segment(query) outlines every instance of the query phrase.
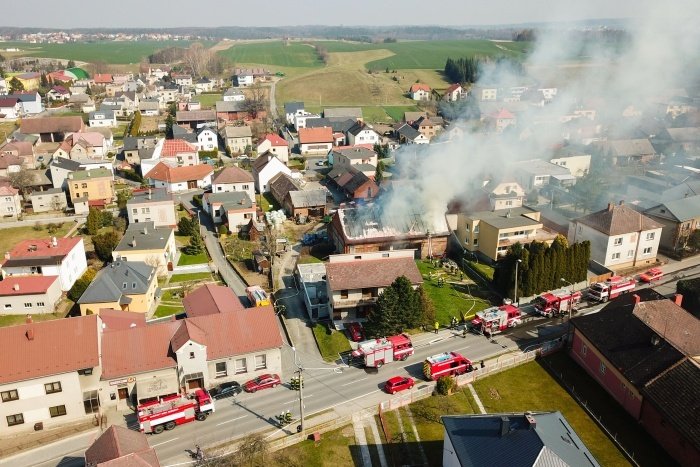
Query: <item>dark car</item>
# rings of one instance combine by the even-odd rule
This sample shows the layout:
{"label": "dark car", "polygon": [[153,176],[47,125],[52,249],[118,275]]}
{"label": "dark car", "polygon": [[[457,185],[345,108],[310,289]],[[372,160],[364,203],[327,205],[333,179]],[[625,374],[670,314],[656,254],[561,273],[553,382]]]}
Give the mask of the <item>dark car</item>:
{"label": "dark car", "polygon": [[280,377],[275,374],[264,374],[256,378],[245,383],[243,387],[246,392],[255,392],[261,389],[269,388],[273,388],[277,386],[281,383]]}
{"label": "dark car", "polygon": [[362,325],[356,322],[351,322],[346,324],[346,328],[350,337],[351,341],[358,342],[363,340],[364,335]]}
{"label": "dark car", "polygon": [[415,383],[413,378],[407,377],[396,376],[391,378],[386,382],[385,387],[386,392],[393,395],[397,392],[407,389],[411,389]]}
{"label": "dark car", "polygon": [[238,382],[233,381],[231,382],[224,383],[210,390],[210,393],[213,398],[218,399],[235,396],[243,392],[243,388],[241,386]]}

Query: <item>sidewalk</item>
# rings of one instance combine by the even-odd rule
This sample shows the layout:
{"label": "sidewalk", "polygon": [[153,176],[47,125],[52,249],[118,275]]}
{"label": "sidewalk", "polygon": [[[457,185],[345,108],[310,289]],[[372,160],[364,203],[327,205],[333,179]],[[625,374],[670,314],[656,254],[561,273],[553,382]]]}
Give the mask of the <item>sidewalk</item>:
{"label": "sidewalk", "polygon": [[94,424],[92,420],[88,420],[45,430],[19,434],[15,436],[8,436],[0,439],[0,459],[5,459],[0,464],[8,461],[4,458],[25,454],[29,451],[47,445],[63,441],[74,436],[99,432],[99,430]]}

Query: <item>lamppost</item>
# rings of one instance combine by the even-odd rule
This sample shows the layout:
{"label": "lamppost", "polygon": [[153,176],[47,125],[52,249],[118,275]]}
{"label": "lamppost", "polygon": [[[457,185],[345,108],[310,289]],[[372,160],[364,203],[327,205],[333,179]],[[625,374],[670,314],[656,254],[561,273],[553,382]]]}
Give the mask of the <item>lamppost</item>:
{"label": "lamppost", "polygon": [[518,305],[518,267],[520,262],[521,264],[522,260],[517,258],[515,266],[515,276],[514,297],[514,302],[517,307]]}
{"label": "lamppost", "polygon": [[298,360],[295,346],[291,346],[291,348],[294,353],[294,363],[297,368],[298,369],[294,372],[298,372],[299,378],[299,397],[300,415],[300,419],[299,432],[303,435],[305,426],[304,417],[303,391],[303,378],[302,374],[303,372],[303,368]]}

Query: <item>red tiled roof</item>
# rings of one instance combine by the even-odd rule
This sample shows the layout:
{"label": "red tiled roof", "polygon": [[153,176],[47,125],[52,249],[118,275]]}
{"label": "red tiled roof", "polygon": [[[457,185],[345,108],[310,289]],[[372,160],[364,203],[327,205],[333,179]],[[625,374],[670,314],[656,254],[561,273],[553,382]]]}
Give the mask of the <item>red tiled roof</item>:
{"label": "red tiled roof", "polygon": [[17,156],[11,154],[7,155],[0,153],[0,169],[7,169],[11,166],[21,166],[23,161]]}
{"label": "red tiled roof", "polygon": [[514,114],[512,113],[508,110],[504,108],[502,108],[488,116],[494,119],[511,119],[515,118]]}
{"label": "red tiled roof", "polygon": [[[60,237],[56,237],[56,247],[52,246],[51,238],[31,239],[22,240],[13,247],[9,252],[9,259],[14,260],[19,259],[31,258],[60,257],[62,258],[68,255],[75,247],[79,243],[83,241],[81,237],[72,237],[66,238]],[[3,264],[8,260],[6,257]]]}
{"label": "red tiled roof", "polygon": [[0,328],[0,353],[3,357],[0,375],[0,384],[20,381],[95,367],[99,365],[99,356],[96,314],[78,317],[59,319]]}
{"label": "red tiled roof", "polygon": [[210,284],[206,284],[187,295],[182,301],[187,316],[191,318],[211,314],[243,310],[245,308],[233,291],[229,287]]}
{"label": "red tiled roof", "polygon": [[19,190],[9,185],[4,184],[0,184],[0,195],[6,195],[13,196],[17,194],[18,194]]}
{"label": "red tiled roof", "polygon": [[406,276],[414,284],[420,284],[424,281],[413,258],[387,258],[385,259],[373,259],[331,263],[326,264],[327,277],[331,290],[357,289],[375,287],[388,287],[397,277]]}
{"label": "red tiled roof", "polygon": [[266,134],[264,138],[261,141],[267,140],[271,142],[272,146],[286,146],[288,145],[285,139],[276,134]]}
{"label": "red tiled roof", "polygon": [[137,466],[144,466],[159,467],[160,463],[154,450],[148,443],[146,435],[139,431],[132,430],[116,425],[112,425],[96,439],[85,452],[85,461],[87,465],[97,465],[106,467]]}
{"label": "red tiled roof", "polygon": [[[198,341],[203,340],[207,348],[207,359],[211,360],[263,350],[282,347],[282,341],[278,322],[272,306],[245,309],[224,313],[216,313],[182,320],[150,325],[144,327],[106,333],[102,337],[102,346],[103,378],[107,379],[159,369],[176,367],[172,349],[172,345],[182,345],[184,337],[189,336]],[[184,329],[182,327],[184,322],[189,322]],[[128,353],[123,349],[131,349]]]}
{"label": "red tiled roof", "polygon": [[325,143],[330,143],[334,142],[332,128],[330,127],[319,127],[317,128],[300,128],[298,133],[299,139],[300,144]]}
{"label": "red tiled roof", "polygon": [[105,84],[112,83],[113,79],[111,74],[95,74],[93,77],[93,81],[97,84]]}
{"label": "red tiled roof", "polygon": [[213,167],[207,164],[202,164],[193,166],[171,167],[160,161],[153,169],[146,174],[145,178],[148,178],[172,183],[183,182],[193,180],[200,180],[213,173]]}
{"label": "red tiled roof", "polygon": [[215,176],[212,182],[214,184],[242,183],[247,182],[253,182],[254,179],[251,173],[240,168],[235,166],[225,168]]}
{"label": "red tiled roof", "polygon": [[19,101],[15,98],[3,98],[1,99],[0,100],[0,108],[6,108],[15,107]]}
{"label": "red tiled roof", "polygon": [[9,296],[34,295],[46,293],[50,286],[56,282],[59,276],[49,276],[34,275],[30,276],[9,276],[0,282],[0,296],[4,297]]}
{"label": "red tiled roof", "polygon": [[411,86],[410,91],[411,93],[418,92],[416,91],[422,90],[426,92],[430,92],[431,88],[426,84],[420,83],[415,83]]}
{"label": "red tiled roof", "polygon": [[462,87],[461,86],[461,85],[457,83],[455,84],[453,84],[448,87],[445,92],[447,94],[449,94]]}
{"label": "red tiled roof", "polygon": [[110,331],[114,331],[128,329],[145,326],[145,314],[125,311],[109,308],[101,308],[98,313],[103,324],[102,329],[103,332]]}
{"label": "red tiled roof", "polygon": [[163,146],[162,150],[161,155],[165,157],[174,157],[181,153],[196,153],[197,151],[196,147],[184,140],[180,139],[173,139],[171,140],[165,140]]}

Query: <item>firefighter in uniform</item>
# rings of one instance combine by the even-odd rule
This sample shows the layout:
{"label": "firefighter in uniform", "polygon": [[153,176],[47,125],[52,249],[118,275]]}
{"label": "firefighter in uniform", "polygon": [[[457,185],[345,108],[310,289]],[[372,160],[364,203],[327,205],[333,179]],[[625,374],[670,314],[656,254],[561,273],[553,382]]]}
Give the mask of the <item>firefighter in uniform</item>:
{"label": "firefighter in uniform", "polygon": [[440,326],[438,321],[435,321],[434,326],[434,330],[435,334],[438,334],[439,328]]}

